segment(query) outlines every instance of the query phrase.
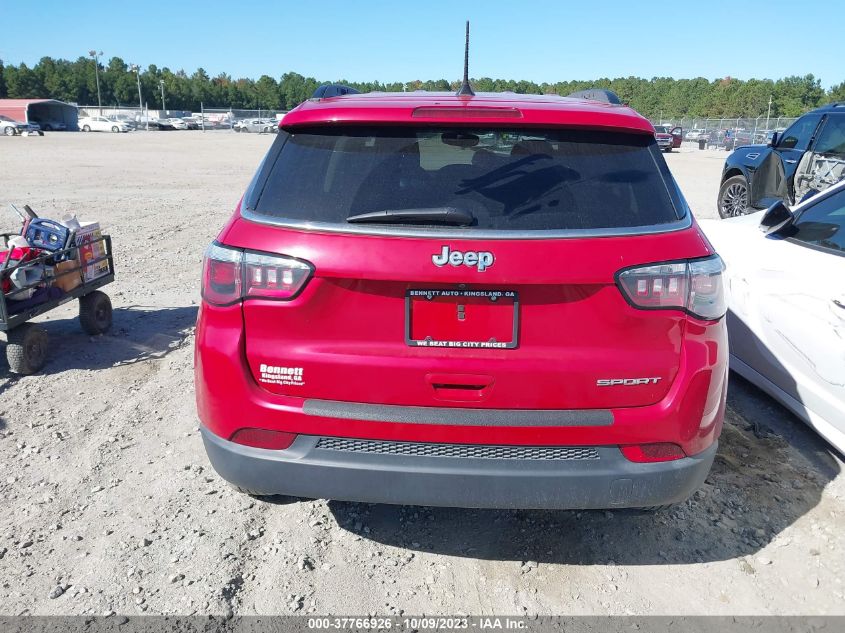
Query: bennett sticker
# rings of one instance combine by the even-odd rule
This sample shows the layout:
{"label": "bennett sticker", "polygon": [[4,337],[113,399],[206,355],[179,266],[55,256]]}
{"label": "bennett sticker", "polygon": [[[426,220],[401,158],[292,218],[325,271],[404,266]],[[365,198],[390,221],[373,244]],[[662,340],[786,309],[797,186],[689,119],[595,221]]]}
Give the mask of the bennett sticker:
{"label": "bennett sticker", "polygon": [[302,367],[292,367],[268,365],[262,363],[259,368],[260,377],[259,382],[267,384],[272,384],[288,386],[304,386],[304,375]]}

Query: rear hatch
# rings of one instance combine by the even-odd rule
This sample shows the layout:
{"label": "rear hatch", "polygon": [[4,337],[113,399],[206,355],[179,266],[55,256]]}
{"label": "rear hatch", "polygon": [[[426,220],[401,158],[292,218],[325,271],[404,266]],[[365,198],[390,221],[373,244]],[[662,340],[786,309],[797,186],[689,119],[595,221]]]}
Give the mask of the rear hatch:
{"label": "rear hatch", "polygon": [[[243,203],[242,216],[223,238],[228,245],[297,258],[313,265],[313,274],[291,301],[251,299],[243,305],[247,360],[255,380],[270,392],[304,398],[393,405],[547,409],[584,409],[640,406],[656,403],[666,394],[678,370],[686,319],[681,311],[632,309],[615,284],[615,273],[630,265],[708,255],[708,247],[692,229],[672,179],[651,135],[569,130],[382,127],[290,129],[279,136]],[[646,379],[638,383],[607,385],[608,380]]]}

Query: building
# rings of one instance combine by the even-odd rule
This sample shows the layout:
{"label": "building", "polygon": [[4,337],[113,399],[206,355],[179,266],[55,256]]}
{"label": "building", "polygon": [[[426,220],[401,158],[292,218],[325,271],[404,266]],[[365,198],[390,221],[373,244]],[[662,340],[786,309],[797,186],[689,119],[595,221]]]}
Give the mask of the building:
{"label": "building", "polygon": [[47,99],[0,99],[0,114],[19,121],[38,123],[43,130],[61,129],[62,124],[68,130],[78,130],[78,116],[77,107],[57,100]]}

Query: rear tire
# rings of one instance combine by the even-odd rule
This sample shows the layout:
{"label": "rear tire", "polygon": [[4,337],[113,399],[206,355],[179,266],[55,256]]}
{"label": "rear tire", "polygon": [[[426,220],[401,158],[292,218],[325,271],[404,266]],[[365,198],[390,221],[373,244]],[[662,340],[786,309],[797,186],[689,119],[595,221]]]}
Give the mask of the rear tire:
{"label": "rear tire", "polygon": [[112,306],[108,295],[100,291],[93,291],[79,299],[79,318],[82,329],[89,335],[97,335],[102,334],[108,331],[112,324]]}
{"label": "rear tire", "polygon": [[91,129],[89,125],[84,125],[82,129],[83,132],[87,132],[86,133],[91,131]]}
{"label": "rear tire", "polygon": [[721,186],[719,191],[717,203],[717,209],[721,218],[729,218],[747,214],[750,210],[748,202],[748,183],[745,177],[741,175],[736,175],[724,181]]}
{"label": "rear tire", "polygon": [[120,131],[119,127],[117,126],[112,126],[111,131],[114,133],[119,133]]}
{"label": "rear tire", "polygon": [[23,375],[30,375],[39,371],[46,361],[49,344],[49,337],[47,331],[39,325],[31,323],[25,323],[7,332],[7,338],[6,355],[9,366],[12,372]]}

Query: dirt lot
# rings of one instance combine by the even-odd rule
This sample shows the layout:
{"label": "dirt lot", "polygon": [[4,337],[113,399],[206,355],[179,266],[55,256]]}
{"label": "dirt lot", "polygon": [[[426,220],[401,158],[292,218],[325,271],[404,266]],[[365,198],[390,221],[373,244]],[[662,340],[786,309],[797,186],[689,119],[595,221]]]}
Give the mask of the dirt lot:
{"label": "dirt lot", "polygon": [[[93,339],[81,333],[70,305],[43,319],[54,343],[50,361],[41,375],[20,379],[0,369],[0,614],[408,613],[535,614],[844,614],[845,476],[831,449],[778,405],[739,378],[731,379],[727,421],[718,457],[706,485],[688,502],[666,513],[600,512],[511,512],[376,506],[319,501],[284,504],[259,502],[233,492],[211,470],[202,447],[193,403],[192,348],[201,253],[231,212],[272,138],[228,133],[174,132],[118,135],[49,134],[42,138],[0,138],[0,204],[28,202],[37,209],[77,213],[84,219],[98,219],[114,238],[119,278],[108,290],[116,307],[113,332]],[[666,157],[697,214],[711,217],[723,153],[682,150]],[[0,208],[3,227],[16,227],[15,215]]]}

